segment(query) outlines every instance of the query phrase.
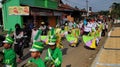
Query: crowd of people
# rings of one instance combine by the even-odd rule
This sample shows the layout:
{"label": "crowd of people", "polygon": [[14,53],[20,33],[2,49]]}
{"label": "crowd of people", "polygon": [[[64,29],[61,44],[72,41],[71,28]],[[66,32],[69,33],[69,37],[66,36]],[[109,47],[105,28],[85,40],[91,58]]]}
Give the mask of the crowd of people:
{"label": "crowd of people", "polygon": [[[4,49],[3,51],[4,55],[3,62],[5,66],[6,67],[17,67],[16,58],[17,60],[17,62],[21,62],[23,58],[23,50],[28,47],[32,47],[30,49],[31,55],[31,59],[24,65],[23,66],[25,67],[31,65],[33,65],[35,67],[61,67],[62,61],[62,53],[61,49],[65,47],[64,46],[62,43],[62,40],[63,38],[67,40],[69,42],[69,46],[73,47],[77,47],[77,46],[79,43],[80,37],[82,37],[85,44],[85,46],[90,47],[88,48],[93,48],[95,49],[98,44],[99,46],[99,42],[101,38],[101,36],[105,36],[105,34],[108,30],[108,24],[105,20],[83,19],[85,20],[78,22],[80,23],[65,21],[64,25],[62,26],[58,24],[54,27],[47,26],[46,27],[45,22],[41,22],[41,26],[39,27],[35,26],[31,29],[25,24],[23,24],[23,28],[18,24],[15,25],[15,31],[13,32],[13,36],[9,35],[11,34],[11,29],[6,36],[5,40],[3,42]],[[46,45],[50,47],[47,50],[46,56],[44,62],[40,57],[43,51],[46,46]],[[16,55],[16,53],[19,57],[17,59]],[[14,45],[14,49],[13,50],[12,45]]]}

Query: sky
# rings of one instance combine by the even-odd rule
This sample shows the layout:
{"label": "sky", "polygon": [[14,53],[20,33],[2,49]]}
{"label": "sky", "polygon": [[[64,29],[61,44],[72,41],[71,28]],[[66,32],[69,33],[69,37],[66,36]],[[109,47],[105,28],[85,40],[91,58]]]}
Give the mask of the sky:
{"label": "sky", "polygon": [[[92,11],[95,12],[103,10],[109,10],[109,7],[113,4],[111,3],[117,2],[115,3],[120,3],[120,0],[88,0],[88,6],[91,7],[92,7]],[[86,5],[86,0],[62,0],[66,5],[66,3],[74,7],[75,6],[76,6],[81,9],[85,8],[85,10],[87,6]]]}

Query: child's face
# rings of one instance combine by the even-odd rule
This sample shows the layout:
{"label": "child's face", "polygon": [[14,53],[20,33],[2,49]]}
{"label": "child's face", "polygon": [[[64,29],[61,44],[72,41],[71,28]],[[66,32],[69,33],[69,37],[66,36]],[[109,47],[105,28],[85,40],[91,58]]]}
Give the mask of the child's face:
{"label": "child's face", "polygon": [[3,44],[5,45],[3,45],[5,49],[7,49],[11,46],[9,44],[5,43]]}
{"label": "child's face", "polygon": [[35,58],[40,57],[40,52],[36,51],[32,51],[34,52],[31,52],[31,57]]}
{"label": "child's face", "polygon": [[55,49],[56,46],[54,45],[50,45],[48,46],[52,49]]}

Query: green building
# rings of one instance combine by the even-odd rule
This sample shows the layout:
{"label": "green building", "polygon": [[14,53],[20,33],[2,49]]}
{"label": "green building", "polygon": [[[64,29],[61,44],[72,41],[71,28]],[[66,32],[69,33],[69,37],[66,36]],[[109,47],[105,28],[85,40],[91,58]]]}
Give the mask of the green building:
{"label": "green building", "polygon": [[3,0],[2,9],[3,20],[4,30],[9,30],[11,27],[14,31],[15,27],[14,29],[16,23],[19,23],[22,27],[23,23],[23,17],[20,15],[10,15],[9,12],[9,7],[16,6],[29,6],[30,8],[29,14],[30,12],[31,14],[31,6],[32,8],[35,7],[49,9],[57,9],[58,7],[58,1],[56,0]]}

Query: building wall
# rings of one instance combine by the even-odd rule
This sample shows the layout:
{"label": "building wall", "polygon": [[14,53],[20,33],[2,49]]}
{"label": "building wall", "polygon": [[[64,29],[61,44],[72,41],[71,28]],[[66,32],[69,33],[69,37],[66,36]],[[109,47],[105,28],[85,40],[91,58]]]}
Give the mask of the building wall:
{"label": "building wall", "polygon": [[50,16],[49,18],[48,16],[49,24],[51,27],[55,27],[57,22],[57,17],[53,16]]}
{"label": "building wall", "polygon": [[16,23],[20,23],[18,24],[22,25],[22,19],[20,15],[9,15],[8,7],[13,6],[19,6],[20,5],[19,0],[5,0],[8,1],[4,3],[2,7],[2,11],[3,19],[4,30],[9,30],[11,27],[13,31],[15,28],[14,28]]}
{"label": "building wall", "polygon": [[45,8],[50,9],[57,9],[58,5],[58,2],[57,1],[47,0],[5,0],[8,1],[4,3],[2,8],[3,20],[4,30],[9,30],[11,27],[14,31],[15,28],[14,27],[16,23],[19,23],[21,26],[23,24],[22,19],[23,18],[19,15],[9,15],[8,7],[13,6],[20,6],[20,4],[23,5],[27,5],[33,7]]}
{"label": "building wall", "polygon": [[57,1],[47,0],[20,0],[20,2],[22,5],[26,5],[34,7],[47,8],[54,9],[58,8],[58,2]]}

